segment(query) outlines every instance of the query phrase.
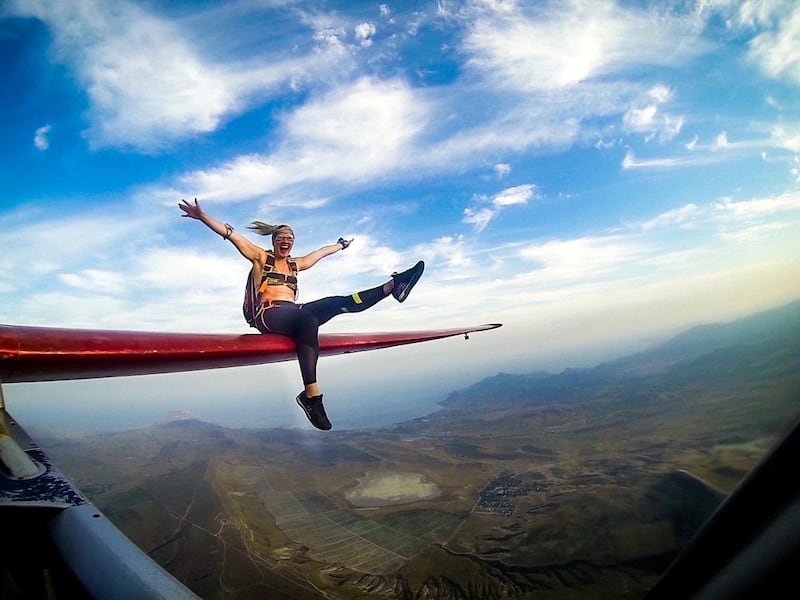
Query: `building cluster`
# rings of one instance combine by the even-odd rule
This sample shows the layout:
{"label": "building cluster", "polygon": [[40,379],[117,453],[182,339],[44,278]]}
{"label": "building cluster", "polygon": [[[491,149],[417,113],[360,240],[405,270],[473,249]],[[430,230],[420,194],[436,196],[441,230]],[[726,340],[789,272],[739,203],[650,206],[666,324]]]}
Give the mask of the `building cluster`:
{"label": "building cluster", "polygon": [[525,482],[519,475],[509,472],[504,472],[488,482],[481,491],[474,511],[492,513],[510,516],[514,511],[513,497],[525,496],[532,493],[545,491],[549,489],[551,484],[547,481],[537,482]]}

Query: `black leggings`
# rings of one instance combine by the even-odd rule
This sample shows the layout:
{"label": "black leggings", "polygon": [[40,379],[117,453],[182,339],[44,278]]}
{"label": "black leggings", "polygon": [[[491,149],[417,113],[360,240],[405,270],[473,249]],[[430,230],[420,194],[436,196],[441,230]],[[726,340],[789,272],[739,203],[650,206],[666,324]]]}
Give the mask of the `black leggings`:
{"label": "black leggings", "polygon": [[347,296],[333,296],[302,304],[296,304],[292,302],[278,302],[258,314],[255,320],[255,326],[262,333],[275,333],[290,336],[295,342],[298,361],[300,366],[303,383],[307,385],[317,382],[316,370],[319,353],[318,328],[332,318],[340,314],[359,312],[368,309],[387,296],[384,292],[383,285]]}

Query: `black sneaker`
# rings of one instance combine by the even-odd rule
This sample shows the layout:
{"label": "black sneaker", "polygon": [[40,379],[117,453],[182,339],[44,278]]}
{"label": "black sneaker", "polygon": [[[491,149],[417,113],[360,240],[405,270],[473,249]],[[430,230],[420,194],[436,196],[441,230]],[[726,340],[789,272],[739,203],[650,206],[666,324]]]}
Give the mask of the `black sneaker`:
{"label": "black sneaker", "polygon": [[392,293],[395,299],[402,303],[407,297],[410,292],[421,276],[424,270],[424,262],[420,261],[411,268],[401,273],[393,273],[392,277],[394,281],[394,285]]}
{"label": "black sneaker", "polygon": [[310,398],[306,396],[305,391],[301,391],[296,398],[296,402],[304,411],[308,419],[313,426],[321,430],[330,430],[332,426],[326,414],[322,401],[323,395],[314,396]]}

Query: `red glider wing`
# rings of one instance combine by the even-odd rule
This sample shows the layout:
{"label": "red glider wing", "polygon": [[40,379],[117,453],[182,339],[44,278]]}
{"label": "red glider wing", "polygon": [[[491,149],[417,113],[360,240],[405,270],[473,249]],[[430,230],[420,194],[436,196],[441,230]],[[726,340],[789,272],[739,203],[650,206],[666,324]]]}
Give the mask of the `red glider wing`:
{"label": "red glider wing", "polygon": [[[0,325],[0,383],[79,379],[165,373],[270,363],[296,359],[294,342],[287,337],[273,334],[196,334],[77,329]],[[471,327],[407,332],[320,334],[320,356],[326,356],[372,350],[444,338],[497,328],[501,324],[488,324]]]}

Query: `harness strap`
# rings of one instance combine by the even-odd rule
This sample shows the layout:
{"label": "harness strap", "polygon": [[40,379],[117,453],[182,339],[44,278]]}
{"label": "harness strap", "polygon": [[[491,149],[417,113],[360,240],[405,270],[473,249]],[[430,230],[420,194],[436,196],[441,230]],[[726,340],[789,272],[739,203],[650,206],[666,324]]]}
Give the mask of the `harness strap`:
{"label": "harness strap", "polygon": [[297,283],[298,281],[296,276],[298,269],[295,261],[291,259],[287,259],[287,263],[292,271],[293,275],[287,275],[276,270],[275,267],[275,255],[271,252],[267,251],[267,257],[260,285],[258,290],[263,290],[264,286],[275,285],[285,285],[291,289],[297,296],[298,287]]}
{"label": "harness strap", "polygon": [[268,251],[267,258],[260,284],[256,287],[256,280],[253,276],[252,268],[248,270],[248,274],[243,303],[243,314],[248,324],[256,328],[255,321],[266,309],[271,308],[280,303],[295,304],[290,301],[277,301],[265,303],[260,303],[260,292],[264,285],[285,285],[292,289],[296,299],[298,290],[296,274],[298,270],[295,261],[290,259],[286,262],[295,275],[286,275],[274,270],[275,260],[274,254]]}

